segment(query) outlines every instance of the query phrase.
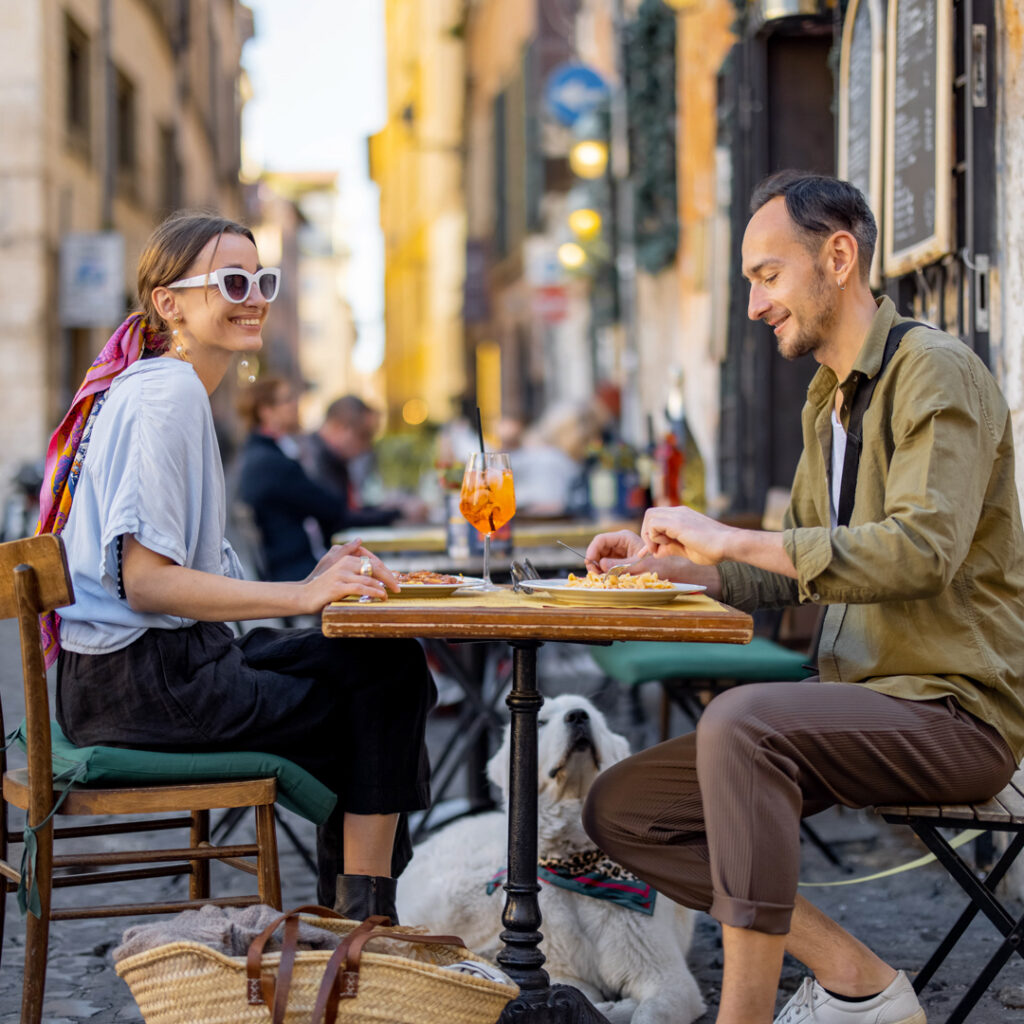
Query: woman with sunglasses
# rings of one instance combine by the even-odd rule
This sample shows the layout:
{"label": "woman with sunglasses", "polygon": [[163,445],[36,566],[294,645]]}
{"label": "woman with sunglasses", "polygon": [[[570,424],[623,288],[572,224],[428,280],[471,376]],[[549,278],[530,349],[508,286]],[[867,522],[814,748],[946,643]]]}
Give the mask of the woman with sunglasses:
{"label": "woman with sunglasses", "polygon": [[57,718],[75,745],[106,744],[157,750],[257,750],[286,757],[313,773],[339,795],[338,809],[318,833],[318,899],[354,919],[394,911],[394,879],[412,854],[402,812],[423,808],[429,800],[424,720],[436,693],[417,642],[327,639],[317,630],[255,629],[238,638],[225,622],[319,613],[329,602],[352,596],[384,597],[398,586],[390,570],[357,542],[333,548],[304,580],[291,583],[246,581],[225,536],[225,488],[209,399],[236,359],[259,351],[269,304],[277,295],[280,271],[260,266],[252,233],[231,221],[201,214],[177,214],[155,230],[139,262],[138,287],[142,310],[128,318],[106,344],[49,447],[39,532],[63,532],[76,600],[47,631],[48,660],[57,659]]}

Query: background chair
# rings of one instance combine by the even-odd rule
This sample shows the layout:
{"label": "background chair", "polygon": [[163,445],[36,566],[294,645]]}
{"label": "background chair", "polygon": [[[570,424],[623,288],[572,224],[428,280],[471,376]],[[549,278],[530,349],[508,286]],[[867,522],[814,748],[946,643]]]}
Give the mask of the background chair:
{"label": "background chair", "polygon": [[749,644],[697,644],[630,641],[589,648],[591,656],[604,673],[621,684],[632,689],[634,702],[638,701],[638,689],[643,683],[656,682],[661,683],[662,693],[658,740],[663,741],[670,737],[670,707],[675,703],[695,725],[708,699],[725,689],[744,682],[761,681],[786,681],[805,678],[808,674],[803,667],[807,653],[786,647],[771,639],[755,635]]}
{"label": "background chair", "polygon": [[[262,902],[280,909],[281,899],[273,809],[281,788],[289,791],[291,807],[311,818],[325,820],[336,800],[329,790],[291,762],[261,754],[165,754],[105,747],[74,748],[51,720],[38,616],[74,602],[62,541],[52,534],[0,544],[0,617],[18,619],[22,658],[26,719],[0,750],[3,790],[0,813],[0,944],[2,940],[7,893],[18,889],[20,906],[27,909],[22,1024],[38,1024],[41,1018],[50,920],[178,912],[205,904],[244,905]],[[113,904],[109,899],[97,905],[53,908],[51,898],[53,888],[181,875],[189,875],[189,899],[174,902]],[[68,840],[181,828],[190,830],[187,846],[163,849],[117,849],[110,852],[81,851],[54,856],[54,840]],[[209,844],[209,812],[212,808],[253,807],[256,815],[257,842],[216,847]],[[216,859],[257,876],[258,894],[210,898],[209,864]],[[115,821],[55,829],[54,815],[136,816],[171,812],[179,816]],[[27,767],[7,771],[7,750],[16,743],[26,751]],[[24,833],[8,831],[8,805],[25,811]],[[20,867],[8,860],[8,845],[24,843]],[[111,784],[111,779],[134,778],[133,784]],[[86,784],[97,777],[105,784]]]}

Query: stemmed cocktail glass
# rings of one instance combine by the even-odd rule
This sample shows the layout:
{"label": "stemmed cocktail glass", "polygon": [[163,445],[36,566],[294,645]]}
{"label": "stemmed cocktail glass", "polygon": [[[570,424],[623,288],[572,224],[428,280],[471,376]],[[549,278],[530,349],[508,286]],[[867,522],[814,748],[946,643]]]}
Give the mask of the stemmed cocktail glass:
{"label": "stemmed cocktail glass", "polygon": [[483,568],[484,590],[499,590],[491,581],[489,564],[491,535],[507,523],[513,516],[516,510],[512,470],[507,453],[474,452],[469,457],[465,470],[460,498],[460,513],[483,537],[484,545]]}

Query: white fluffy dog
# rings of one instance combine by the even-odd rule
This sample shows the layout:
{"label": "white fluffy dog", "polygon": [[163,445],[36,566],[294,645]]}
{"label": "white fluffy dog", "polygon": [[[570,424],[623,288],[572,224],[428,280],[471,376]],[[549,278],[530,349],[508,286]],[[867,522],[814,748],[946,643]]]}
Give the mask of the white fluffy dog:
{"label": "white fluffy dog", "polygon": [[[541,945],[552,984],[569,984],[581,990],[612,1024],[688,1024],[704,1012],[705,1006],[685,960],[693,932],[694,914],[658,894],[653,915],[551,884],[541,884],[539,896],[544,939]],[[399,882],[397,909],[403,924],[427,925],[434,932],[457,934],[473,949],[493,958],[499,952],[504,890],[499,884],[489,896],[488,885],[507,862],[507,822],[503,811],[461,818],[423,842]],[[629,755],[627,740],[609,729],[602,714],[583,696],[564,695],[546,701],[539,714],[538,775],[538,858],[570,861],[594,847],[580,825],[582,804],[597,772]],[[488,764],[488,775],[506,794],[510,741],[507,727],[504,744]]]}

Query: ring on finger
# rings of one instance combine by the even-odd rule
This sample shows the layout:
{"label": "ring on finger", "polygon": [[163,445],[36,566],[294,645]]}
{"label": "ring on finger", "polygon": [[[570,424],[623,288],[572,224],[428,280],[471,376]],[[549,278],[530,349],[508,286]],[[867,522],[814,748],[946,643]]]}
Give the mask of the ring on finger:
{"label": "ring on finger", "polygon": [[373,576],[373,566],[370,558],[362,555],[360,563],[360,574],[366,576]]}

